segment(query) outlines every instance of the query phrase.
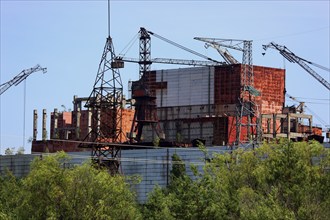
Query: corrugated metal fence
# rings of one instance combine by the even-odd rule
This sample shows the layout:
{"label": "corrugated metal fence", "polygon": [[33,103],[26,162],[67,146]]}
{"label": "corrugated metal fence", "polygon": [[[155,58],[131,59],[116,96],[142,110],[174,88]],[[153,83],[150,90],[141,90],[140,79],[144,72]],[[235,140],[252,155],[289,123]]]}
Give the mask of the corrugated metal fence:
{"label": "corrugated metal fence", "polygon": [[[122,150],[120,159],[121,161],[121,165],[120,169],[121,173],[128,177],[138,177],[141,181],[137,184],[130,180],[132,190],[136,191],[138,201],[142,203],[146,201],[148,193],[157,185],[163,187],[169,184],[170,178],[170,172],[172,168],[172,156],[174,153],[178,154],[185,164],[188,175],[193,176],[191,169],[190,170],[191,165],[195,165],[201,172],[206,159],[211,158],[214,153],[222,153],[229,150],[224,147],[214,147],[208,148],[208,152],[206,155],[197,148],[167,148],[149,149],[127,150]],[[8,169],[10,171],[17,177],[23,177],[29,173],[31,161],[36,157],[43,157],[48,155],[46,154],[41,155],[39,154],[33,154],[31,155],[22,155],[0,156],[0,174],[4,175]],[[90,159],[90,152],[76,152],[74,153],[68,153],[72,158],[70,165],[75,165],[83,163],[85,161]]]}

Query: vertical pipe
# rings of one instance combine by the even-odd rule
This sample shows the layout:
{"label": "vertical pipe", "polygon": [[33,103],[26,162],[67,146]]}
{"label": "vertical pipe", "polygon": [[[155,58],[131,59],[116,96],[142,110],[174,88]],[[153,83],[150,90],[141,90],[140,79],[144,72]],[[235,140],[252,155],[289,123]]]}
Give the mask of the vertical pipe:
{"label": "vertical pipe", "polygon": [[311,134],[313,134],[312,123],[312,117],[310,117],[309,120],[309,126]]}
{"label": "vertical pipe", "polygon": [[[277,119],[276,114],[273,114],[273,138],[276,138],[276,133],[277,135],[276,130],[276,117]],[[283,123],[281,123],[281,130],[283,126]]]}
{"label": "vertical pipe", "polygon": [[92,109],[90,108],[88,108],[87,124],[87,127],[88,131],[87,131],[89,135],[88,139],[89,137],[89,139],[91,138],[90,133],[91,135],[92,125]]}
{"label": "vertical pipe", "polygon": [[289,112],[287,115],[288,127],[287,133],[288,131],[287,136],[289,140],[291,137],[290,132],[291,134],[291,115]]}
{"label": "vertical pipe", "polygon": [[170,185],[169,184],[169,148],[167,148],[167,152],[166,159],[167,163],[166,164],[166,170],[167,168],[166,173],[166,186]]}
{"label": "vertical pipe", "polygon": [[37,129],[37,124],[38,114],[36,109],[34,109],[33,114],[33,141],[36,141],[37,139],[37,132],[38,134]]}
{"label": "vertical pipe", "polygon": [[57,136],[58,132],[58,109],[56,108],[55,107],[54,112],[53,118],[54,122],[53,126],[54,126],[52,130],[53,131],[52,135],[52,139],[60,138]]}
{"label": "vertical pipe", "polygon": [[252,135],[251,132],[251,116],[249,113],[247,116],[247,135],[248,141],[252,141],[253,139],[251,135]]}
{"label": "vertical pipe", "polygon": [[47,109],[43,109],[43,113],[42,128],[42,139],[44,142],[47,138],[46,122],[47,115],[46,110]]}
{"label": "vertical pipe", "polygon": [[212,96],[211,91],[211,67],[209,67],[208,70],[208,114],[211,118],[211,94]]}
{"label": "vertical pipe", "polygon": [[77,108],[76,115],[76,122],[75,135],[77,140],[81,139],[80,138],[80,123],[81,113],[79,105]]}

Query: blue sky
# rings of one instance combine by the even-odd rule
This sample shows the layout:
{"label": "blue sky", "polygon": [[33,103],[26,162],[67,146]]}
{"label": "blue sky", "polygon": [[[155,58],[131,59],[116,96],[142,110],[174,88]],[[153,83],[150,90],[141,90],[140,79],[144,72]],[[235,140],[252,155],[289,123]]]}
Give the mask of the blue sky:
{"label": "blue sky", "polygon": [[[221,60],[220,56],[211,48],[205,49],[203,43],[193,40],[195,36],[253,40],[253,61],[255,65],[286,68],[287,72],[286,85],[287,92],[305,103],[314,114],[314,123],[324,126],[330,124],[330,92],[296,64],[285,62],[282,56],[275,50],[268,50],[265,56],[262,56],[262,45],[274,41],[279,44],[285,45],[297,55],[326,67],[330,67],[329,24],[330,5],[328,0],[324,1],[128,1],[110,0],[110,33],[113,40],[116,53],[121,53],[142,26],[149,30],[208,56]],[[0,50],[0,84],[8,81],[23,70],[39,64],[49,70],[44,74],[40,72],[34,73],[26,80],[26,103],[24,111],[24,83],[10,88],[0,98],[0,146],[2,155],[5,148],[25,146],[26,153],[30,152],[30,144],[26,141],[32,134],[33,109],[37,109],[39,114],[39,130],[38,137],[41,138],[41,116],[43,108],[47,109],[49,126],[50,113],[55,108],[62,110],[61,104],[71,109],[74,94],[80,97],[89,96],[92,89],[108,32],[108,1],[10,1],[0,0]],[[152,38],[152,57],[200,59],[154,38]],[[127,81],[138,79],[138,65],[128,63],[121,73],[125,93],[127,94]],[[138,40],[125,55],[129,57],[138,57]],[[314,68],[321,76],[330,81],[330,73]],[[153,69],[175,68],[173,66],[153,64]],[[236,59],[241,60],[241,54],[231,50]],[[298,104],[288,100],[287,105]],[[25,113],[25,130],[23,121]]]}

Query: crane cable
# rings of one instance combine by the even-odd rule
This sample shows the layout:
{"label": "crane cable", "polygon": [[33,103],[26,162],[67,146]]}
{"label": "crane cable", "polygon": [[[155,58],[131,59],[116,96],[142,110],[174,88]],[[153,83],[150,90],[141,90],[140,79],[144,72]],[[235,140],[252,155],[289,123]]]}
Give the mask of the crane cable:
{"label": "crane cable", "polygon": [[22,146],[25,150],[25,138],[26,124],[25,126],[26,120],[26,78],[24,81],[24,92],[23,97],[24,95],[23,100],[23,146]]}
{"label": "crane cable", "polygon": [[181,45],[168,39],[161,36],[150,31],[148,31],[148,33],[164,41],[177,47],[193,54],[200,57],[205,59],[211,61],[218,63],[220,63],[220,62],[204,55],[200,53],[188,48]]}
{"label": "crane cable", "polygon": [[[329,125],[328,126],[326,121],[325,121],[318,115],[307,106],[305,104],[304,106],[311,114],[315,116],[324,127],[328,127]],[[296,102],[301,103],[300,101],[299,101],[294,97],[287,93],[286,92],[286,96]],[[305,101],[304,103],[306,103]]]}
{"label": "crane cable", "polygon": [[122,50],[119,54],[119,57],[125,57],[125,56],[130,49],[131,49],[134,44],[138,39],[138,33],[134,35],[134,36]]}

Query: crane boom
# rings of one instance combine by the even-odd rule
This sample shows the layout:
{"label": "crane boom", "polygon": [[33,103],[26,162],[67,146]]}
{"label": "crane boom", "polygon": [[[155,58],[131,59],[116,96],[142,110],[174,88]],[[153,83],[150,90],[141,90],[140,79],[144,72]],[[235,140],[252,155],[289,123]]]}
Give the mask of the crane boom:
{"label": "crane boom", "polygon": [[39,64],[32,68],[26,69],[21,72],[11,80],[7,82],[0,85],[0,95],[4,93],[7,90],[13,85],[17,86],[20,83],[24,80],[31,74],[38,71],[43,71],[43,73],[45,73],[47,72],[47,68],[42,68]]}
{"label": "crane boom", "polygon": [[[313,64],[313,63],[302,58],[296,55],[287,48],[287,47],[272,42],[267,45],[263,45],[263,49],[266,50],[269,48],[275,49],[279,51],[280,54],[290,62],[295,63],[296,63],[302,67],[304,69],[312,76],[317,80],[324,86],[329,90],[330,90],[330,83],[328,82],[316,72],[305,63]],[[326,68],[322,68],[325,69],[326,71]]]}
{"label": "crane boom", "polygon": [[196,37],[194,39],[201,41],[206,42],[205,45],[206,49],[208,47],[212,47],[218,51],[218,52],[228,64],[237,64],[239,63],[229,52],[226,48],[221,47],[222,45],[218,42],[214,41],[216,40],[212,38],[208,38]]}
{"label": "crane boom", "polygon": [[[221,62],[206,61],[192,60],[179,59],[165,58],[155,58],[150,60],[153,63],[172,64],[186,65],[197,66],[215,66],[224,65],[227,63]],[[139,63],[140,61],[141,60],[134,58],[122,57],[118,57],[114,60],[118,62],[122,61],[126,62]]]}

